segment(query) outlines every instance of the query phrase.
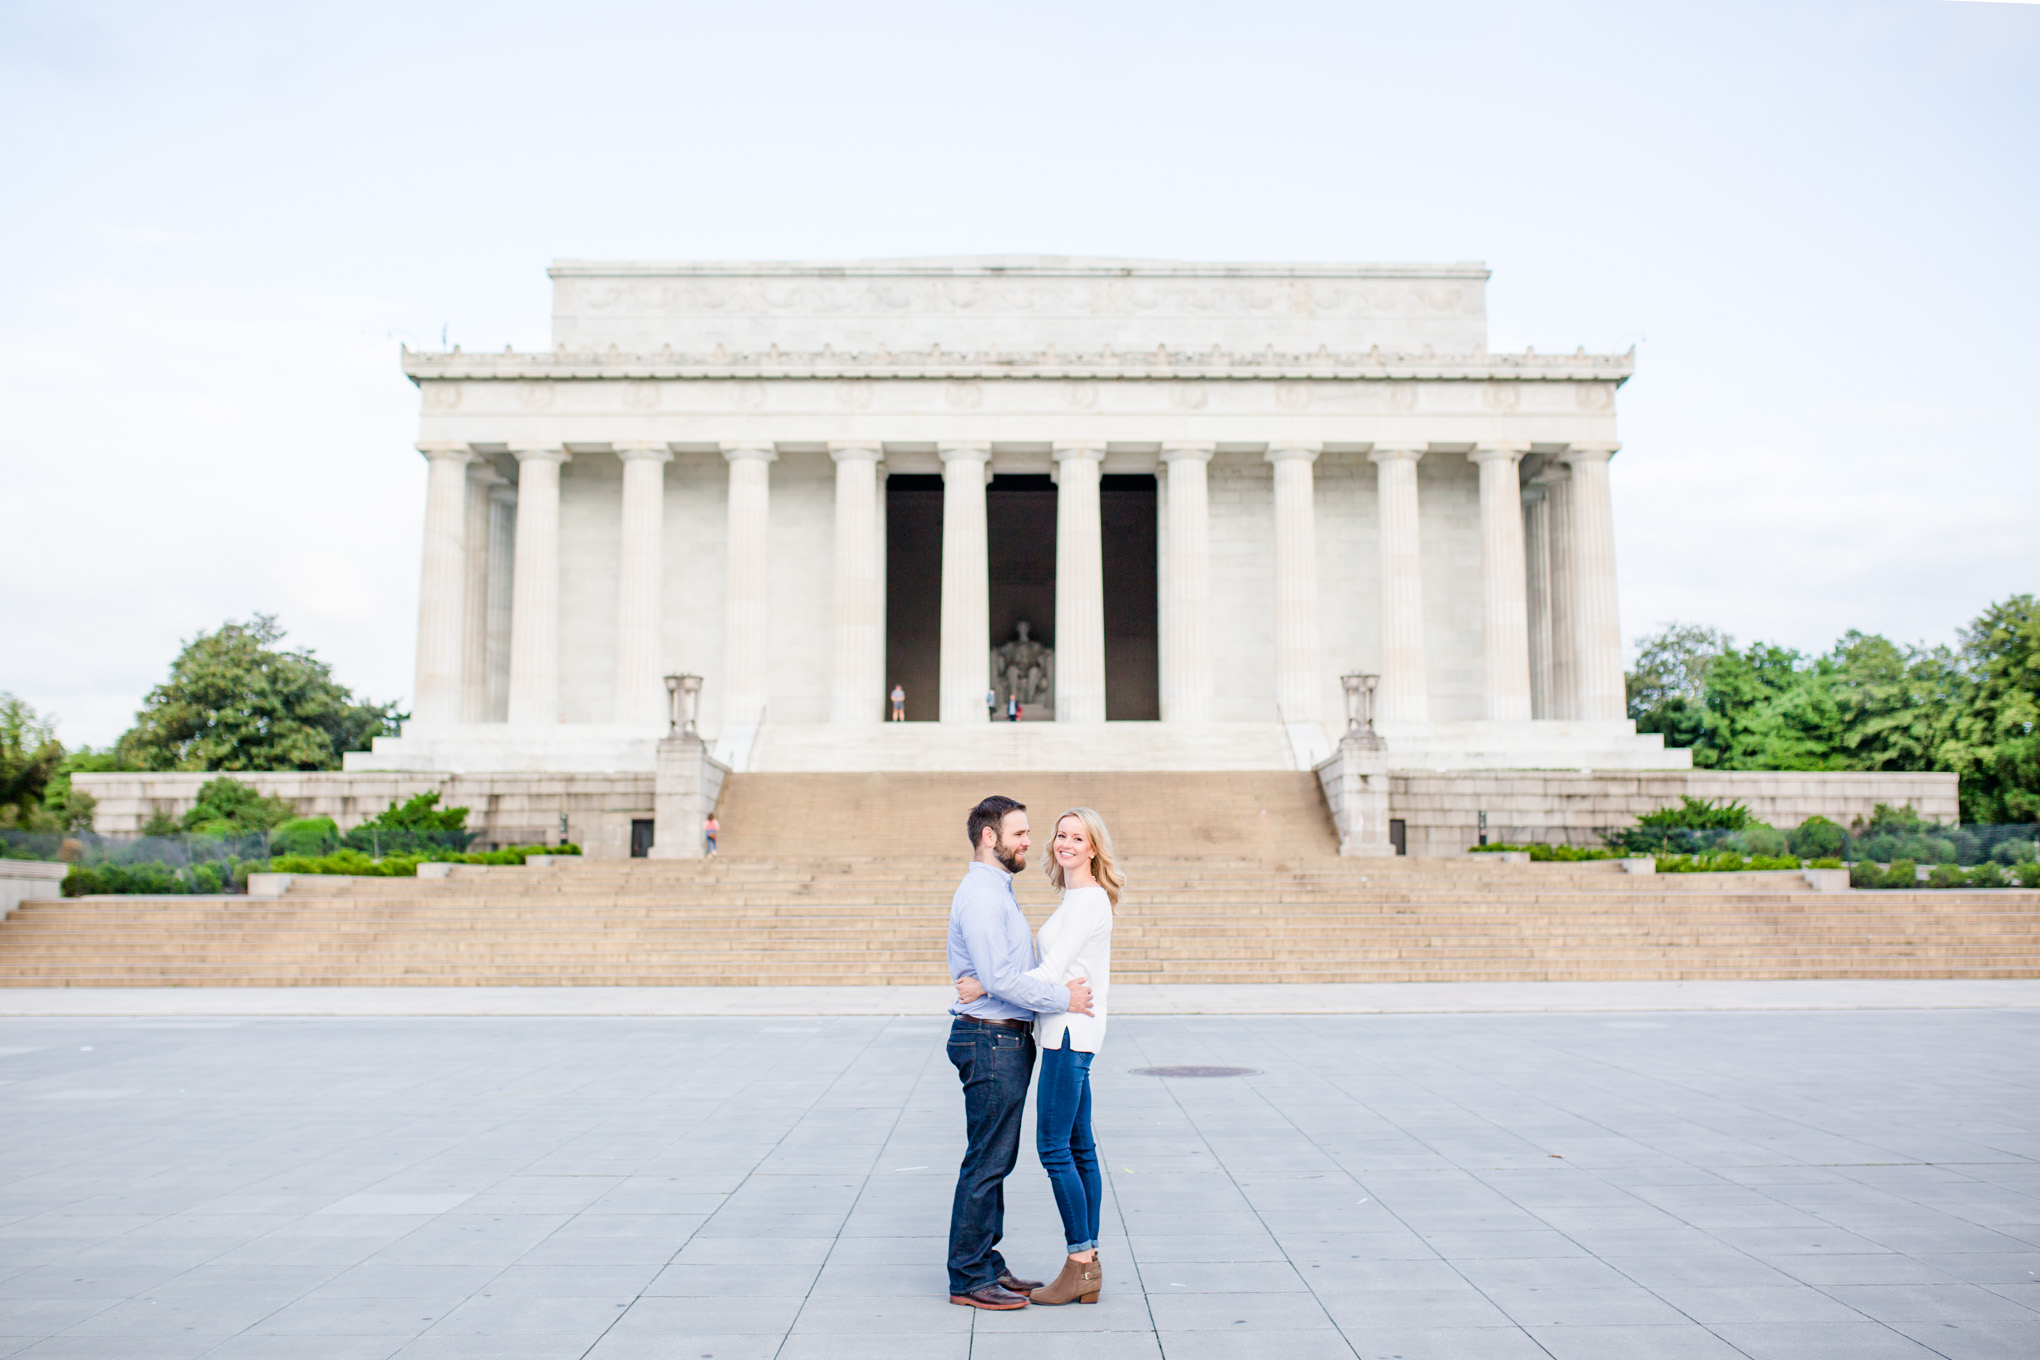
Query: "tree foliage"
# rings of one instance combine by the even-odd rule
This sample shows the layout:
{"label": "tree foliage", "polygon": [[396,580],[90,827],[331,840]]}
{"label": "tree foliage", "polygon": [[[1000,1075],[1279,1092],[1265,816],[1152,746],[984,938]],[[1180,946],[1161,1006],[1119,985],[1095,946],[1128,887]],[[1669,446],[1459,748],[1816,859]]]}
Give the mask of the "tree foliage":
{"label": "tree foliage", "polygon": [[1761,641],[1739,649],[1732,638],[1710,629],[1675,623],[1643,641],[1628,681],[1629,710],[1640,731],[1662,733],[1668,746],[1691,748],[1696,767],[1729,770],[1953,771],[1961,776],[1962,817],[1969,822],[2032,821],[2040,815],[2040,606],[2032,595],[2016,595],[1989,608],[1961,633],[1956,647],[1902,646],[1880,636],[1850,630],[1826,653],[1812,655]]}
{"label": "tree foliage", "polygon": [[54,725],[30,705],[12,694],[0,692],[0,826],[34,830],[51,829],[43,801],[47,787],[60,770],[66,753],[55,737]]}
{"label": "tree foliage", "polygon": [[360,701],[331,677],[330,667],[308,651],[277,647],[285,635],[273,616],[257,615],[246,623],[229,622],[188,642],[172,664],[169,678],[150,693],[133,726],[120,740],[118,752],[138,770],[265,771],[337,769],[345,751],[367,749],[373,737],[394,733],[403,716],[395,704]]}

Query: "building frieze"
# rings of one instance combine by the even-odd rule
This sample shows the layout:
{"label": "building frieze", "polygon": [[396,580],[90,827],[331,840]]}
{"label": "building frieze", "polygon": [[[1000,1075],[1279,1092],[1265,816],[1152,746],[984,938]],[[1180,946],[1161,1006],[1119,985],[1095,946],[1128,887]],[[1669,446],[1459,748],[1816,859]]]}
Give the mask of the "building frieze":
{"label": "building frieze", "polygon": [[901,350],[788,352],[773,346],[762,352],[732,352],[720,346],[708,354],[683,354],[666,347],[652,354],[564,347],[548,352],[402,351],[402,371],[415,382],[565,380],[830,380],[863,379],[925,380],[1286,381],[1586,382],[1622,384],[1634,373],[1634,348],[1622,354],[1485,353],[1452,354],[1388,351],[1375,347],[1363,353],[1335,354],[1322,347],[1312,354],[1175,349],[1058,352],[1052,348],[1019,353]]}

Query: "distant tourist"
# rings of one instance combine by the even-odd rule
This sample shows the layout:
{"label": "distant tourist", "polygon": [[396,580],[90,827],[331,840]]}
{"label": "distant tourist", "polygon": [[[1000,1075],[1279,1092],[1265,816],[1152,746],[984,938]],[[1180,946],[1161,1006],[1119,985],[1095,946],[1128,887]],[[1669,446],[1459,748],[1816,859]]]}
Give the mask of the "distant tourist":
{"label": "distant tourist", "polygon": [[890,693],[891,715],[891,721],[898,722],[904,721],[904,706],[906,698],[906,692],[900,684],[896,683]]}
{"label": "distant tourist", "polygon": [[996,690],[988,688],[986,696],[986,702],[989,721],[997,721],[999,706]]}
{"label": "distant tourist", "polygon": [[1013,889],[1013,876],[1024,870],[1031,840],[1024,804],[994,795],[970,809],[965,826],[974,856],[953,898],[947,943],[948,968],[959,986],[946,1053],[959,1074],[965,1105],[967,1144],[953,1200],[947,1264],[951,1303],[993,1310],[1022,1309],[1042,1283],[1015,1278],[996,1246],[1003,1234],[1003,1183],[1017,1162],[1020,1131],[1036,1051],[1035,1026],[1038,1015],[1092,1015],[1092,992],[1085,977],[1051,980],[1036,964],[1036,950]]}
{"label": "distant tourist", "polygon": [[1009,693],[1006,708],[1006,714],[1008,722],[1016,722],[1020,720],[1021,712],[1021,705],[1016,693]]}
{"label": "distant tourist", "polygon": [[706,856],[715,857],[717,853],[717,842],[719,831],[719,824],[715,815],[711,812],[704,821],[704,832],[706,844]]}

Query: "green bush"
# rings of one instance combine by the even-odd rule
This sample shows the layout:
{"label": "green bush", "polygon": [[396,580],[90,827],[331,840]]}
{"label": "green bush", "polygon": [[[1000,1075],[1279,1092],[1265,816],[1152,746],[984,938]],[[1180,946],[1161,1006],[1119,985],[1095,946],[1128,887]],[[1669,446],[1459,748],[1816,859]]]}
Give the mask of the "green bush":
{"label": "green bush", "polygon": [[1951,862],[1937,865],[1931,870],[1927,882],[1928,887],[1938,889],[1960,888],[1966,885],[1967,875],[1960,865]]}
{"label": "green bush", "polygon": [[1881,887],[1896,889],[1909,889],[1918,887],[1917,863],[1911,859],[1901,858],[1892,862],[1882,876]]}
{"label": "green bush", "polygon": [[1486,853],[1507,851],[1528,853],[1533,862],[1582,862],[1621,858],[1623,853],[1617,850],[1536,843],[1514,844],[1494,843],[1483,846],[1468,847],[1469,853]]}
{"label": "green bush", "polygon": [[2001,865],[1990,861],[1984,861],[1968,871],[1967,878],[1967,886],[1974,888],[2001,888],[2010,886],[2011,880]]}
{"label": "green bush", "polygon": [[2029,839],[2003,840],[1993,849],[1990,858],[2001,865],[2010,866],[2035,862],[2036,858],[2036,842]]}
{"label": "green bush", "polygon": [[285,822],[273,832],[270,842],[273,853],[318,855],[329,852],[339,840],[340,834],[336,823],[329,817],[295,818]]}
{"label": "green bush", "polygon": [[245,891],[252,873],[320,874],[403,877],[415,876],[419,863],[436,862],[506,866],[522,865],[532,855],[580,855],[580,846],[527,845],[474,853],[432,851],[387,855],[378,860],[348,847],[324,855],[282,854],[272,858],[203,862],[179,870],[159,861],[117,864],[74,865],[60,887],[63,895],[215,893],[228,890]]}
{"label": "green bush", "polygon": [[1842,859],[1831,857],[1822,857],[1810,860],[1805,867],[1816,869],[1842,869],[1847,867]]}
{"label": "green bush", "polygon": [[1884,886],[1884,872],[1876,863],[1865,860],[1856,862],[1849,867],[1851,888],[1859,889],[1878,889]]}
{"label": "green bush", "polygon": [[1790,833],[1788,841],[1792,853],[1808,859],[1841,856],[1846,846],[1847,834],[1843,827],[1824,817],[1816,815],[1808,818]]}
{"label": "green bush", "polygon": [[2012,873],[2021,887],[2030,888],[2040,888],[2040,862],[2028,861],[2014,866]]}

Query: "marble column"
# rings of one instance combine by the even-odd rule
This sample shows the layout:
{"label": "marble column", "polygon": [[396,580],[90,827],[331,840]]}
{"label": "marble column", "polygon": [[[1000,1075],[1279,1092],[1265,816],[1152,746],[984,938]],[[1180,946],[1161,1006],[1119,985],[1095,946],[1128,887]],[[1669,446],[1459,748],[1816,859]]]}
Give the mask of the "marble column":
{"label": "marble column", "polygon": [[1160,686],[1162,719],[1169,722],[1206,723],[1214,719],[1213,690],[1209,517],[1207,467],[1216,449],[1212,444],[1165,444],[1160,455],[1167,469],[1166,564],[1161,615],[1166,632],[1159,652],[1163,662]]}
{"label": "marble column", "polygon": [[465,490],[463,651],[461,672],[460,723],[478,723],[488,720],[490,676],[489,661],[490,585],[494,539],[492,532],[493,494],[501,478],[479,457],[469,465]]}
{"label": "marble column", "polygon": [[884,572],[878,468],[883,453],[880,444],[832,444],[829,449],[835,464],[835,496],[833,570],[833,646],[830,718],[833,723],[876,724],[883,720],[885,705]]}
{"label": "marble column", "polygon": [[772,445],[726,445],[721,449],[728,465],[723,676],[723,727],[753,727],[764,719],[770,684],[770,551],[769,547],[770,465],[778,457]]}
{"label": "marble column", "polygon": [[1377,466],[1377,486],[1381,588],[1379,719],[1385,725],[1404,725],[1428,723],[1428,672],[1420,537],[1417,465],[1425,450],[1376,449],[1369,456]]}
{"label": "marble column", "polygon": [[1572,471],[1572,502],[1571,525],[1576,613],[1574,622],[1578,716],[1587,721],[1619,721],[1627,715],[1608,464],[1617,446],[1574,446],[1565,456]]}
{"label": "marble column", "polygon": [[1552,674],[1549,525],[1551,512],[1545,487],[1533,481],[1522,490],[1523,531],[1526,569],[1526,613],[1532,719],[1551,718]]}
{"label": "marble column", "polygon": [[559,722],[559,518],[561,465],[571,457],[563,447],[513,449],[519,468],[515,576],[512,616],[508,721],[513,724],[551,727]]}
{"label": "marble column", "polygon": [[426,727],[459,721],[464,634],[466,565],[465,559],[467,468],[472,456],[466,445],[428,442],[417,447],[427,460],[428,472],[412,721]]}
{"label": "marble column", "polygon": [[1106,688],[1100,481],[1104,444],[1056,445],[1053,452],[1058,472],[1057,552],[1055,594],[1055,715],[1057,722],[1100,723],[1106,718]]}
{"label": "marble column", "polygon": [[986,695],[990,687],[989,573],[986,492],[990,455],[988,443],[939,444],[944,490],[939,658],[939,720],[946,723],[988,722]]}
{"label": "marble column", "polygon": [[501,481],[491,489],[489,500],[489,574],[487,586],[487,626],[486,653],[487,695],[483,721],[501,723],[507,720],[514,589],[515,527],[517,500],[515,488]]}
{"label": "marble column", "polygon": [[1525,569],[1519,468],[1524,446],[1498,445],[1476,449],[1469,455],[1478,467],[1482,555],[1483,629],[1483,715],[1490,722],[1526,722],[1532,715]]}
{"label": "marble column", "polygon": [[1321,675],[1318,564],[1315,530],[1313,465],[1321,449],[1316,445],[1278,444],[1270,446],[1265,457],[1273,465],[1274,545],[1274,619],[1275,691],[1280,719],[1287,724],[1322,722],[1323,679]]}
{"label": "marble column", "polygon": [[663,731],[668,701],[663,682],[663,641],[664,471],[673,454],[664,441],[615,445],[623,473],[619,543],[616,656],[613,697],[613,722],[631,727]]}
{"label": "marble column", "polygon": [[1158,704],[1160,677],[1170,675],[1172,669],[1168,643],[1170,635],[1170,596],[1168,484],[1165,466],[1158,462],[1155,473],[1156,490],[1155,511],[1156,545],[1156,651],[1158,686]]}
{"label": "marble column", "polygon": [[1539,474],[1538,481],[1545,489],[1548,512],[1549,586],[1552,683],[1549,694],[1549,718],[1566,721],[1578,718],[1576,629],[1577,593],[1575,584],[1571,470],[1562,464],[1552,464]]}

